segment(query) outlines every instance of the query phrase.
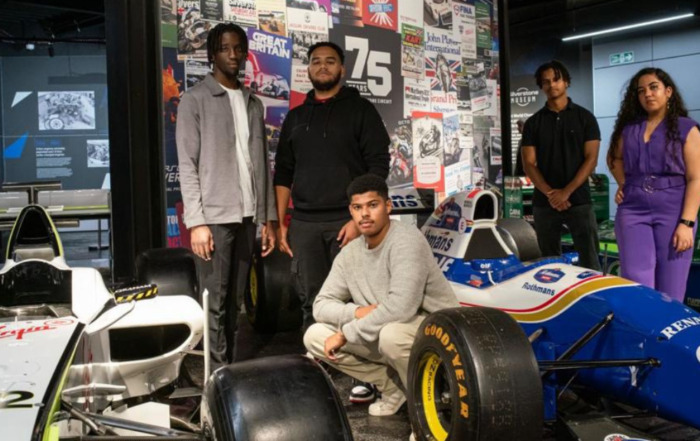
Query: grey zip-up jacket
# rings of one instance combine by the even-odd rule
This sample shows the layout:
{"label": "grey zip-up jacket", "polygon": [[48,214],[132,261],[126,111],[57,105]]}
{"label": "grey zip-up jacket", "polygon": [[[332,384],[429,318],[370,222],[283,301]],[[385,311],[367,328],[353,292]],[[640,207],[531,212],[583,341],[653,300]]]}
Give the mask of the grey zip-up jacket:
{"label": "grey zip-up jacket", "polygon": [[[176,131],[176,136],[179,165],[179,175],[184,206],[184,222],[188,229],[206,224],[219,224],[241,222],[243,206],[235,143],[235,129],[229,97],[211,73],[203,81],[187,91],[179,104]],[[271,176],[264,120],[264,108],[260,99],[250,93],[249,88],[241,88],[247,107],[250,138],[248,146],[253,169],[251,173],[256,207],[255,222],[277,221],[273,186]]]}

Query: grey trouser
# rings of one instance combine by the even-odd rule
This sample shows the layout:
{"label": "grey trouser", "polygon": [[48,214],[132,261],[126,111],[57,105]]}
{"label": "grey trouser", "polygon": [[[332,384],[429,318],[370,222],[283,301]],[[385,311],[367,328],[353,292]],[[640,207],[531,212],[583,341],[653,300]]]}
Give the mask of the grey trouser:
{"label": "grey trouser", "polygon": [[568,210],[559,212],[551,207],[533,207],[534,221],[539,246],[543,256],[558,256],[562,254],[561,247],[562,225],[566,224],[571,234],[575,248],[579,255],[579,265],[583,267],[601,271],[601,266],[598,258],[599,248],[598,230],[592,206],[591,204],[571,206]]}
{"label": "grey trouser", "polygon": [[380,392],[391,393],[398,388],[406,390],[408,366],[411,349],[419,327],[426,316],[419,315],[404,323],[393,322],[388,324],[381,329],[378,340],[364,345],[348,343],[336,353],[337,361],[329,361],[324,354],[324,346],[326,339],[337,332],[337,328],[327,324],[317,323],[308,328],[304,336],[304,343],[308,351],[315,357],[324,361],[346,374],[360,381],[376,385]]}
{"label": "grey trouser", "polygon": [[348,222],[344,220],[325,222],[311,222],[292,219],[289,229],[289,241],[293,254],[291,273],[295,284],[295,288],[301,302],[304,322],[304,330],[314,323],[312,312],[313,303],[325,280],[329,273],[334,259],[340,251],[339,243],[336,239],[343,226]]}
{"label": "grey trouser", "polygon": [[212,260],[201,266],[209,269],[204,271],[204,285],[209,291],[209,316],[210,348],[212,367],[212,371],[221,366],[233,362],[235,358],[235,342],[237,327],[237,322],[249,273],[255,238],[256,227],[251,218],[244,218],[242,223],[208,225],[212,233],[214,245]]}

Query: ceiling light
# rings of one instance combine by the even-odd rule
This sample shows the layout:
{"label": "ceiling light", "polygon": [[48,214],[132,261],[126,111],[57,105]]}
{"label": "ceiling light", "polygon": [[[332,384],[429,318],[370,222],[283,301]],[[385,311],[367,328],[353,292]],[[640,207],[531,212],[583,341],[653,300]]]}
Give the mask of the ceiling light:
{"label": "ceiling light", "polygon": [[35,44],[32,42],[27,42],[25,48],[27,49],[25,50],[33,51],[35,48]]}
{"label": "ceiling light", "polygon": [[632,29],[663,23],[687,18],[694,17],[693,13],[684,14],[661,19],[644,22],[598,31],[566,37],[562,38],[562,41],[570,41],[590,37],[602,35]]}

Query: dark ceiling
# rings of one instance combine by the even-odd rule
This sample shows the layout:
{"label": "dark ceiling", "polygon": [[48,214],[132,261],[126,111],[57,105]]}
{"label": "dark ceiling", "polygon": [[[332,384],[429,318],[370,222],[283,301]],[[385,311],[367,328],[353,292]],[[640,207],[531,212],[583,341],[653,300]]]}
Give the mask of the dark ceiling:
{"label": "dark ceiling", "polygon": [[[559,39],[564,36],[665,17],[683,12],[691,12],[700,13],[700,0],[507,0],[511,37],[520,39],[524,38],[543,39],[550,38]],[[83,31],[91,29],[104,29],[104,0],[0,0],[0,37],[29,38],[67,38],[73,36],[80,36]],[[94,31],[89,35],[105,38]]]}
{"label": "dark ceiling", "polygon": [[[507,0],[511,38],[559,39],[569,35],[584,33],[663,18],[684,13],[700,13],[700,0]],[[658,26],[674,26],[674,24],[664,24]]]}
{"label": "dark ceiling", "polygon": [[65,39],[78,38],[84,35],[88,38],[104,38],[104,2],[100,0],[0,0],[0,39],[4,42],[9,42],[13,39]]}

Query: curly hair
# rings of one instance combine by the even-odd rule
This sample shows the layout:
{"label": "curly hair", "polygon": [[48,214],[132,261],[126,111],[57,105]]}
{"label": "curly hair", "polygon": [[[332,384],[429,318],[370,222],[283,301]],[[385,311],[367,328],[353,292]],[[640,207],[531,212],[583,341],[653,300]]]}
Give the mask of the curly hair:
{"label": "curly hair", "polygon": [[678,126],[678,117],[688,117],[688,112],[676,85],[668,73],[661,69],[652,67],[642,69],[634,75],[627,85],[625,94],[622,100],[610,141],[607,156],[608,167],[612,170],[614,166],[613,162],[617,157],[617,146],[623,130],[629,124],[647,118],[647,113],[641,105],[638,96],[638,82],[643,75],[655,75],[664,86],[672,88],[672,94],[669,99],[665,117],[667,121],[667,141],[666,148],[673,157],[673,161],[681,161],[673,147],[676,142],[681,142]]}

